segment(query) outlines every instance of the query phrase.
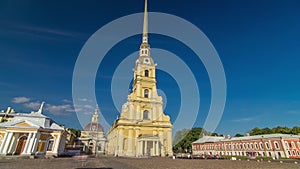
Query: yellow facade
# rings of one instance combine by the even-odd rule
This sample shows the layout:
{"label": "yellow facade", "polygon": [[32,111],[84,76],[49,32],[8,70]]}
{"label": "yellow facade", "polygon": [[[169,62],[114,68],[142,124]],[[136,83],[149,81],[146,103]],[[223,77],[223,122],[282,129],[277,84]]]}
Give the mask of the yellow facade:
{"label": "yellow facade", "polygon": [[15,155],[22,155],[26,156],[35,155],[46,155],[57,156],[63,153],[64,150],[66,134],[63,128],[58,125],[51,119],[47,117],[42,114],[43,103],[40,108],[38,112],[33,112],[29,114],[21,113],[11,112],[9,107],[8,110],[2,117],[12,117],[10,118],[5,118],[5,120],[0,123],[0,156]]}
{"label": "yellow facade", "polygon": [[115,122],[108,132],[108,144],[107,153],[119,156],[161,156],[172,155],[172,125],[170,121],[170,117],[164,114],[163,109],[163,102],[162,97],[158,95],[156,85],[156,65],[150,55],[150,47],[148,43],[147,24],[147,1],[145,6],[144,29],[143,37],[140,49],[140,55],[136,62],[134,70],[134,80],[132,88],[132,93],[128,95],[127,102],[122,107],[122,111],[120,117]]}

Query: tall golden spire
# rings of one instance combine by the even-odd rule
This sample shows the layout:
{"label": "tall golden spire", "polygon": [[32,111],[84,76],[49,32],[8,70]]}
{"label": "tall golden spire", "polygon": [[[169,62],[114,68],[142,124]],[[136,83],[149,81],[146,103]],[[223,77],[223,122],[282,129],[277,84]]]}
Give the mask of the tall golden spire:
{"label": "tall golden spire", "polygon": [[148,43],[148,15],[147,4],[147,0],[145,0],[145,4],[144,17],[143,32],[143,43]]}

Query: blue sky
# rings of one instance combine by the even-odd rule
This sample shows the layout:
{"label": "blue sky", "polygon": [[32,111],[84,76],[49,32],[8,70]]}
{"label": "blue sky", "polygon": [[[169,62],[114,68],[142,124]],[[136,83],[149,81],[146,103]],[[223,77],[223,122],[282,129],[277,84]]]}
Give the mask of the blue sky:
{"label": "blue sky", "polygon": [[[162,1],[154,0],[149,0],[149,11],[167,13],[172,14],[185,19],[192,23],[205,33],[215,47],[223,64],[226,76],[227,86],[227,101],[223,116],[216,132],[223,134],[245,133],[254,127],[300,126],[300,72],[299,68],[300,60],[300,34],[299,11],[300,3],[296,0],[265,0],[261,1],[255,0],[228,1],[218,0],[166,0]],[[0,80],[0,109],[6,109],[8,105],[19,111],[27,112],[37,108],[41,101],[47,101],[45,114],[51,117],[59,123],[64,124],[68,127],[81,128],[72,104],[72,76],[75,63],[81,49],[90,36],[107,23],[126,15],[143,12],[143,0],[131,0],[57,1],[17,1],[1,0],[0,5],[0,59],[1,63]],[[96,95],[101,111],[111,124],[118,115],[117,108],[113,105],[110,90],[111,78],[116,67],[125,57],[138,50],[140,43],[140,36],[134,36],[124,40],[113,47],[105,57],[98,70],[96,82]],[[200,107],[198,117],[194,126],[202,127],[210,105],[211,90],[208,75],[202,63],[194,59],[196,56],[183,44],[169,37],[152,34],[149,39],[152,48],[160,48],[173,52],[183,60],[195,74],[201,95]],[[176,99],[180,94],[175,80],[169,75],[162,71],[158,71],[158,88],[163,90],[168,100],[165,111],[174,122],[177,116],[180,100]],[[77,98],[87,103],[82,109],[86,110],[88,118],[96,105],[89,104],[88,98]]]}

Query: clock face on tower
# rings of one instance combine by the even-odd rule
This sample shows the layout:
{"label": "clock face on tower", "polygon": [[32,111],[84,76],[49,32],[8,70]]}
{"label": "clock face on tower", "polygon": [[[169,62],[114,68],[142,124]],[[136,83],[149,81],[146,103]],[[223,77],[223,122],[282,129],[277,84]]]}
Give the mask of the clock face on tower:
{"label": "clock face on tower", "polygon": [[149,64],[150,62],[148,58],[145,58],[144,61],[144,63]]}

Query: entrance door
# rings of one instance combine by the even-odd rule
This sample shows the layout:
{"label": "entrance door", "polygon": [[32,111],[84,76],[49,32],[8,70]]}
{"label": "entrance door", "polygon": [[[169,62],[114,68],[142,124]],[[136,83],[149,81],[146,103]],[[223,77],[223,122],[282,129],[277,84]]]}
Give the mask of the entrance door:
{"label": "entrance door", "polygon": [[27,136],[21,136],[23,137],[19,138],[19,140],[17,144],[17,149],[16,147],[15,155],[20,155],[24,150],[27,140]]}

